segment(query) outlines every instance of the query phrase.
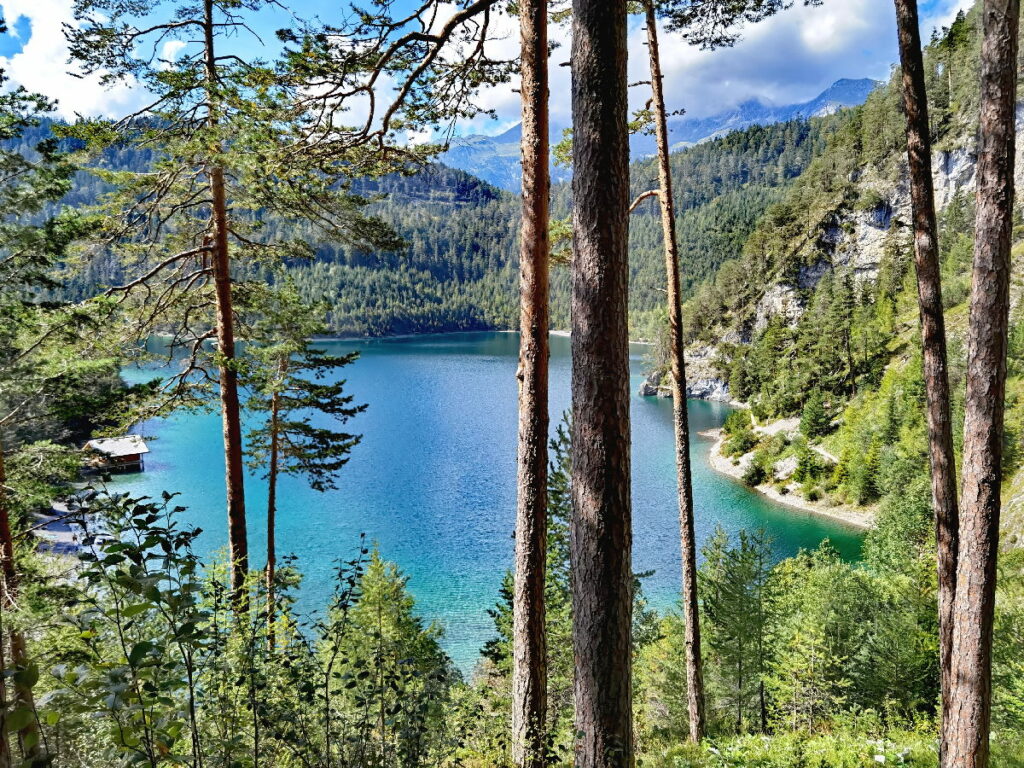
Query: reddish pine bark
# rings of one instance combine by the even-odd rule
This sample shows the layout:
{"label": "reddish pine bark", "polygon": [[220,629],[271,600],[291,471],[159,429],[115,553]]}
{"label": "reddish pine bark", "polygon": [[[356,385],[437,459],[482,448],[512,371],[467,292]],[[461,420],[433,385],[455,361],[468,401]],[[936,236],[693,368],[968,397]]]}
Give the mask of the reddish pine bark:
{"label": "reddish pine bark", "polygon": [[[230,267],[227,206],[224,171],[215,158],[207,170],[211,193],[212,257],[216,302],[216,335],[218,347],[218,372],[225,457],[225,471],[232,594],[237,603],[244,603],[244,586],[248,568],[247,528],[244,495],[243,454],[235,344]],[[209,120],[213,125],[217,121],[215,86],[217,78],[214,44],[213,1],[205,0],[204,34]]]}
{"label": "reddish pine bark", "polygon": [[633,768],[634,750],[631,710],[631,629],[632,607],[629,384],[627,310],[628,260],[629,153],[627,127],[627,8],[625,0],[573,0],[572,79],[573,139],[572,377],[573,417],[572,516],[570,542],[573,604],[577,768]]}
{"label": "reddish pine bark", "polygon": [[522,219],[520,239],[520,322],[518,464],[515,576],[513,611],[513,697],[512,740],[514,764],[523,768],[542,768],[546,763],[547,661],[545,588],[547,549],[547,480],[549,317],[548,297],[549,293],[549,158],[547,0],[524,0],[520,4],[522,86]]}
{"label": "reddish pine bark", "polygon": [[685,369],[685,346],[682,322],[679,267],[670,161],[669,143],[655,8],[652,0],[645,3],[648,47],[651,73],[652,103],[658,152],[660,210],[663,233],[670,340],[671,373],[682,564],[682,580],[689,731],[691,741],[699,742],[705,731],[704,698],[697,584],[696,552]]}
{"label": "reddish pine bark", "polygon": [[958,562],[954,614],[950,710],[944,724],[943,768],[986,768],[989,762],[989,737],[991,714],[991,657],[999,525],[1009,304],[1010,260],[1014,191],[1015,122],[1019,0],[985,0],[982,11],[981,93],[976,202],[976,223],[973,280],[968,336],[968,361]]}
{"label": "reddish pine bark", "polygon": [[956,584],[958,521],[956,472],[951,419],[946,342],[941,289],[938,238],[931,167],[931,147],[925,77],[916,0],[895,0],[902,73],[903,100],[907,126],[907,147],[912,206],[916,268],[926,396],[932,495],[937,543],[938,603],[940,634],[940,665],[943,718],[950,712],[950,679],[953,627],[953,607]]}

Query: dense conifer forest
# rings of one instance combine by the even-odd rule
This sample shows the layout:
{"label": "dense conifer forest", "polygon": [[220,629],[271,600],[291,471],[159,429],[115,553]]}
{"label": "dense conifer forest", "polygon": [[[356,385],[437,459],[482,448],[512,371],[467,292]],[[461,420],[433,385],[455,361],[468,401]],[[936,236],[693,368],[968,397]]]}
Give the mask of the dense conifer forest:
{"label": "dense conifer forest", "polygon": [[[313,257],[289,263],[290,274],[306,300],[330,302],[329,331],[342,336],[372,336],[461,330],[514,329],[518,323],[516,296],[518,203],[516,197],[458,170],[435,164],[413,175],[353,180],[352,191],[369,201],[369,209],[388,223],[403,242],[392,250],[365,250],[354,244],[323,241],[311,225],[263,216],[262,236],[269,240],[297,238],[315,245]],[[765,210],[824,147],[826,138],[847,118],[842,113],[833,117],[753,127],[672,155],[684,296],[714,276],[721,261],[737,254]],[[631,231],[631,308],[636,335],[649,334],[659,300],[660,224],[653,205],[637,211]],[[98,286],[112,285],[123,277],[123,267],[114,258],[89,262],[85,271],[70,278],[67,285],[76,297],[86,296]],[[75,206],[94,205],[109,188],[99,176],[81,171],[63,203]],[[118,147],[104,155],[102,167],[141,172],[152,160],[151,153]],[[568,328],[568,284],[563,270],[555,270],[553,295],[555,327]],[[657,174],[653,160],[638,160],[631,167],[631,187],[638,193],[652,186]],[[561,182],[552,189],[553,217],[565,221],[572,207],[570,185]],[[26,150],[53,133],[50,121],[29,130],[13,145]],[[239,279],[273,280],[272,270],[252,269],[241,274]]]}

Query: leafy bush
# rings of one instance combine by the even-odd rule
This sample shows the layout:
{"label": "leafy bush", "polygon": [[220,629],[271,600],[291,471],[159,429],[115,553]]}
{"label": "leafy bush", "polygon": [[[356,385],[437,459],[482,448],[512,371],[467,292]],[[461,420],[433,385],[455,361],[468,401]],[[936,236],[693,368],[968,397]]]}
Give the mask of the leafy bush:
{"label": "leafy bush", "polygon": [[767,481],[768,475],[759,463],[755,461],[751,461],[743,474],[741,479],[747,485],[751,487],[757,486]]}
{"label": "leafy bush", "polygon": [[461,720],[451,696],[459,676],[439,644],[441,629],[418,618],[401,572],[364,546],[338,567],[333,597],[323,617],[304,623],[293,611],[292,583],[279,584],[274,622],[266,619],[267,592],[258,573],[250,581],[244,603],[233,600],[222,567],[206,569],[191,549],[199,530],[178,528],[171,493],[159,502],[93,493],[84,498],[83,511],[103,517],[109,537],[93,539],[70,583],[58,619],[45,629],[54,665],[49,677],[41,679],[40,715],[47,725],[56,765],[115,766],[131,764],[252,765],[251,755],[260,755],[267,765],[291,765],[297,749],[309,764],[381,768],[406,768],[444,763],[460,742],[452,730]]}
{"label": "leafy bush", "polygon": [[758,445],[759,439],[756,433],[751,430],[735,433],[723,443],[723,454],[732,457],[740,456],[747,453],[752,450]]}
{"label": "leafy bush", "polygon": [[821,499],[823,495],[821,488],[819,486],[809,483],[805,483],[800,490],[802,494],[808,501],[815,502]]}
{"label": "leafy bush", "polygon": [[962,276],[943,284],[942,291],[943,308],[948,309],[959,305],[966,301],[970,292],[970,283],[967,278]]}
{"label": "leafy bush", "polygon": [[813,766],[817,768],[876,768],[880,766],[904,766],[910,768],[932,768],[938,763],[933,739],[927,733],[892,731],[882,736],[841,730],[822,733],[801,731],[764,735],[750,735],[720,739],[698,746],[687,744],[676,746],[644,763],[651,768],[792,768],[796,766]]}
{"label": "leafy bush", "polygon": [[724,433],[728,435],[733,435],[751,431],[753,425],[749,409],[739,408],[730,412],[724,421],[723,428]]}

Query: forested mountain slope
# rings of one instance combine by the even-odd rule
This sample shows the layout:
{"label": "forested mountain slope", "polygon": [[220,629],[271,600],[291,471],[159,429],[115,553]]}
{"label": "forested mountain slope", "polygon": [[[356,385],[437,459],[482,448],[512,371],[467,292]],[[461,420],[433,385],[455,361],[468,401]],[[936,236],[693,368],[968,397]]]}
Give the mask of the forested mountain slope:
{"label": "forested mountain slope", "polygon": [[[394,228],[406,245],[393,252],[369,252],[320,240],[311,225],[265,221],[261,236],[269,239],[297,234],[315,249],[315,261],[290,264],[290,271],[305,298],[328,301],[330,329],[340,335],[384,335],[443,331],[515,328],[518,320],[518,197],[460,171],[433,164],[418,174],[356,182],[352,187],[370,201],[369,208]],[[673,165],[684,296],[715,273],[719,264],[737,254],[766,208],[777,200],[823,148],[827,137],[849,118],[842,114],[748,128],[673,154]],[[662,303],[664,274],[659,217],[655,205],[647,202],[631,218],[631,303],[634,337],[652,335]],[[98,286],[115,284],[126,277],[113,254],[106,259],[92,259],[68,287],[79,298],[92,294]],[[568,327],[568,282],[566,270],[556,269],[553,275],[553,327]],[[67,203],[79,206],[97,201],[106,187],[97,176],[81,172]],[[140,171],[149,166],[150,155],[126,152],[104,157],[102,167]],[[632,186],[636,195],[656,186],[656,167],[651,159],[632,164]],[[553,186],[553,215],[567,218],[571,209],[571,186],[565,182]],[[273,279],[261,264],[241,265],[242,277]],[[25,135],[26,147],[39,140],[50,125]]]}
{"label": "forested mountain slope", "polygon": [[[883,511],[898,499],[920,496],[922,514],[927,513],[927,461],[919,338],[903,116],[899,104],[899,82],[895,76],[832,134],[828,145],[778,203],[770,207],[744,245],[739,258],[723,264],[714,280],[702,285],[686,306],[688,333],[702,356],[717,356],[716,369],[733,397],[750,403],[754,417],[761,420],[802,415],[804,436],[791,440],[757,441],[741,426],[729,451],[748,466],[748,481],[796,490],[809,498],[862,505],[881,502]],[[973,235],[974,139],[977,117],[977,17],[975,10],[961,17],[925,50],[934,143],[933,170],[941,231],[943,301],[946,308],[954,418],[962,421],[966,331]],[[1007,477],[1017,471],[1024,456],[1024,322],[1019,301],[1024,271],[1016,261],[1006,451]],[[1012,499],[1006,519],[1006,543],[1015,543],[1024,532],[1020,500]],[[1018,183],[1024,178],[1022,156],[1018,147]],[[785,461],[801,462],[795,473]],[[1012,486],[1024,488],[1024,478],[1017,478]]]}
{"label": "forested mountain slope", "polygon": [[[365,191],[388,195],[372,207],[406,240],[407,248],[392,254],[366,254],[321,245],[315,265],[293,267],[294,276],[307,298],[325,299],[332,304],[331,329],[340,334],[374,335],[515,327],[518,319],[518,197],[500,191],[461,172],[435,166],[414,177],[382,180]],[[673,165],[684,295],[688,296],[699,282],[713,275],[718,265],[739,250],[765,209],[796,179],[846,117],[839,115],[820,119],[757,126],[673,155]],[[634,337],[651,335],[651,323],[663,301],[664,272],[660,223],[655,205],[645,205],[631,218],[631,313]],[[552,282],[553,328],[569,327],[568,270],[555,269]],[[656,166],[649,160],[631,165],[633,194],[656,187]],[[563,219],[571,212],[571,186],[564,182],[553,186],[552,215]]]}

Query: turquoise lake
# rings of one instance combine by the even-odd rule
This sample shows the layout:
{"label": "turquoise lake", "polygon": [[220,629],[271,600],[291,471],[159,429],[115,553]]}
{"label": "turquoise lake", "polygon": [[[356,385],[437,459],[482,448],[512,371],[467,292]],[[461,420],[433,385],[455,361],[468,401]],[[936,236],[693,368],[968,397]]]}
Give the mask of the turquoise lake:
{"label": "turquoise lake", "polygon": [[[345,371],[349,391],[369,408],[348,426],[365,437],[340,475],[338,490],[320,494],[295,478],[281,478],[277,529],[278,555],[294,554],[305,577],[299,606],[304,610],[321,609],[329,596],[334,563],[354,556],[362,533],[403,570],[421,615],[444,626],[444,646],[462,670],[470,670],[484,641],[494,634],[488,610],[496,601],[502,576],[511,565],[515,508],[516,395],[517,335],[510,333],[467,333],[384,340],[324,342],[333,351],[360,350],[360,359]],[[680,570],[671,402],[637,395],[646,347],[632,347],[632,390],[634,570],[655,572],[644,584],[653,605],[665,610],[677,603]],[[180,491],[180,503],[188,507],[182,522],[201,527],[200,553],[210,555],[227,543],[219,414],[201,413],[148,422],[135,430],[151,438],[145,473],[115,478],[112,489],[156,496],[163,490]],[[847,557],[857,557],[861,539],[855,530],[775,504],[707,466],[710,443],[696,432],[720,426],[729,409],[721,404],[690,401],[696,527],[699,545],[720,525],[730,532],[763,527],[773,539],[778,558],[829,540]],[[246,487],[251,565],[262,568],[266,542],[265,483],[253,472]],[[570,406],[569,339],[552,337],[551,406],[553,421]]]}

